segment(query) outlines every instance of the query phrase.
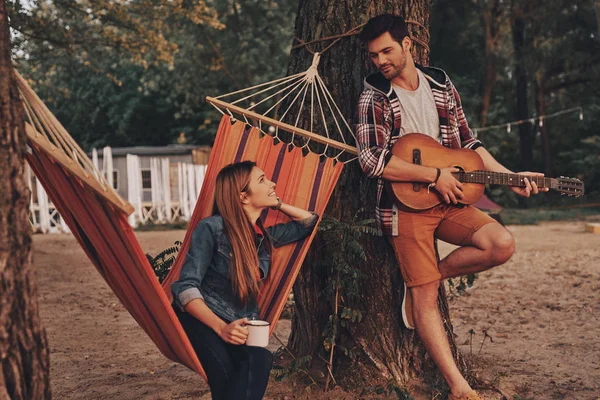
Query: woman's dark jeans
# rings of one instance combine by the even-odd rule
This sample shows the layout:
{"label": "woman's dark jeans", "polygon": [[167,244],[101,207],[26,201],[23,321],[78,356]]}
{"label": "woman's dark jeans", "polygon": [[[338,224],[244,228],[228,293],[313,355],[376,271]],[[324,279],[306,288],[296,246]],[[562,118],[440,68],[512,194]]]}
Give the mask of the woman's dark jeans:
{"label": "woman's dark jeans", "polygon": [[181,311],[174,307],[175,311],[202,365],[207,376],[213,400],[259,400],[263,398],[268,382],[273,360],[272,353],[265,348],[230,344],[224,341],[210,328],[189,314]]}

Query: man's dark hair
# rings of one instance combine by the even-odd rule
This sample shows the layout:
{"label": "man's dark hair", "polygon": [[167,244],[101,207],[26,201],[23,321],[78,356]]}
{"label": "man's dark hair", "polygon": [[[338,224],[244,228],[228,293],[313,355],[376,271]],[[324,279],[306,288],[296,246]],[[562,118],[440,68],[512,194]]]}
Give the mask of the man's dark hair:
{"label": "man's dark hair", "polygon": [[387,32],[389,32],[393,39],[399,43],[407,36],[410,38],[407,25],[402,17],[390,14],[384,14],[371,18],[365,25],[359,35],[359,40],[366,43],[377,38]]}

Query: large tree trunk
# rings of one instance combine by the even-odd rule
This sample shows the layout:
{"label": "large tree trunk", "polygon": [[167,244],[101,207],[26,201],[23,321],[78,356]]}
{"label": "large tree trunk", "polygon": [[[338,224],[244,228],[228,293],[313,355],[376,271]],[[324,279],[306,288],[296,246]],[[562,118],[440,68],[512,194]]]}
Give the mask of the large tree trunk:
{"label": "large tree trunk", "polygon": [[[352,350],[356,357],[352,360],[346,357],[342,351],[336,352],[333,362],[333,374],[339,384],[350,383],[357,386],[392,379],[400,385],[405,385],[410,378],[432,367],[414,333],[402,327],[400,308],[403,282],[393,253],[385,238],[373,236],[363,236],[361,242],[368,259],[357,266],[363,276],[359,281],[360,300],[350,303],[349,296],[341,295],[339,301],[350,307],[361,310],[365,319],[341,329],[336,339],[336,344]],[[344,1],[300,0],[294,35],[305,42],[343,33],[377,15],[385,13],[404,15],[405,19],[417,21],[421,26],[412,24],[412,34],[428,44],[429,18],[431,4],[429,0],[378,1],[374,0],[348,0]],[[340,243],[326,243],[317,236],[294,288],[296,306],[290,342],[292,347],[300,356],[311,355],[315,361],[329,358],[324,350],[322,333],[335,306],[335,298],[323,296],[332,278],[326,268],[315,267],[316,263],[332,259],[332,255],[339,250]],[[361,46],[355,35],[341,40],[322,55],[319,71],[344,116],[354,122],[356,104],[362,89],[362,82],[370,67],[365,46]],[[365,209],[369,217],[373,215],[376,201],[375,180],[367,179],[360,169],[357,161],[347,164],[327,209],[327,216],[348,222],[353,221],[358,209]],[[306,47],[292,50],[288,74],[306,70],[312,58]],[[457,355],[448,312],[444,287],[440,291],[440,306],[453,350]],[[426,65],[429,57],[428,51],[415,42],[413,53],[415,60]],[[311,50],[319,51],[329,45],[331,40],[310,45]]]}
{"label": "large tree trunk", "polygon": [[0,400],[17,399],[30,400],[51,399],[49,380],[49,359],[45,333],[40,324],[33,268],[31,261],[31,227],[28,219],[30,194],[24,178],[24,156],[26,149],[26,139],[23,118],[23,111],[20,101],[12,66],[9,30],[5,2],[0,0],[0,358],[2,366],[0,370]]}

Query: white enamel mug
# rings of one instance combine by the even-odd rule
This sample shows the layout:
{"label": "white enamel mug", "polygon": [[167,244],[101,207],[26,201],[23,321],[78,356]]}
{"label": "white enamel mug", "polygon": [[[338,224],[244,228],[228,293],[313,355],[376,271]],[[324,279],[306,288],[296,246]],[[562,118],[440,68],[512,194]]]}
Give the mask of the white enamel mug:
{"label": "white enamel mug", "polygon": [[269,345],[269,331],[270,323],[266,321],[258,320],[250,320],[246,323],[246,327],[249,333],[245,344],[249,346],[266,347]]}

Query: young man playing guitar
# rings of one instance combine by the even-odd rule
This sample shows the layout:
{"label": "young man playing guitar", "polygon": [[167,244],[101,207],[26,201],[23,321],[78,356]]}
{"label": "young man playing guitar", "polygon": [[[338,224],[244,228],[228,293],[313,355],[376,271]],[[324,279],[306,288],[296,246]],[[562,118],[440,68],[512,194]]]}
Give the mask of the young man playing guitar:
{"label": "young man playing guitar", "polygon": [[[402,310],[405,326],[416,330],[426,349],[442,373],[451,390],[450,399],[479,399],[455,365],[437,305],[437,297],[440,280],[483,271],[506,262],[514,253],[514,239],[506,229],[486,214],[472,206],[460,206],[463,185],[452,174],[457,168],[435,168],[413,164],[391,154],[391,148],[401,135],[417,132],[431,136],[447,148],[470,148],[481,156],[485,169],[490,171],[512,173],[498,163],[473,135],[467,123],[458,93],[443,70],[415,65],[410,51],[412,44],[405,21],[400,16],[382,15],[369,20],[358,37],[367,44],[370,58],[379,72],[367,77],[358,104],[356,134],[360,165],[367,176],[378,179],[378,193],[376,216],[379,227],[388,238],[394,250],[406,285]],[[422,211],[406,211],[391,198],[386,183],[399,181],[428,183],[428,190],[435,190],[443,201],[440,205]],[[434,247],[434,235],[441,240],[461,246],[438,263]],[[524,187],[511,188],[525,198],[538,193],[538,186],[524,177]],[[528,177],[543,175],[527,172]]]}

